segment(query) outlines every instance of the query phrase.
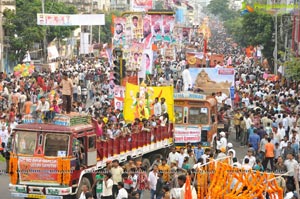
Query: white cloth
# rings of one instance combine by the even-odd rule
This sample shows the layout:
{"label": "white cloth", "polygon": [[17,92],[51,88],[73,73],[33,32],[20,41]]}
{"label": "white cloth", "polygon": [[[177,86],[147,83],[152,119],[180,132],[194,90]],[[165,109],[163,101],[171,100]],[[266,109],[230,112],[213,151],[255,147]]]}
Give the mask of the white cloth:
{"label": "white cloth", "polygon": [[149,174],[148,178],[150,189],[155,190],[156,190],[156,186],[158,178],[157,173],[154,173],[152,170]]}
{"label": "white cloth", "polygon": [[81,194],[79,198],[80,199],[86,199],[85,194],[84,192],[81,192]]}
{"label": "white cloth", "polygon": [[121,199],[128,198],[128,194],[126,190],[124,188],[120,188],[122,189],[119,189],[118,194],[116,198],[117,199]]}
{"label": "white cloth", "polygon": [[45,101],[45,102],[43,105],[41,101],[40,102],[39,100],[38,105],[36,109],[37,112],[38,110],[42,112],[46,111],[50,111],[49,110],[50,107],[49,102]]}
{"label": "white cloth", "polygon": [[112,189],[113,185],[113,181],[111,178],[109,179],[105,182],[104,180],[103,183],[103,189],[102,196],[112,196]]}
{"label": "white cloth", "polygon": [[158,102],[154,104],[154,115],[156,116],[160,116],[162,111],[161,108],[161,103]]}
{"label": "white cloth", "polygon": [[221,139],[217,141],[217,149],[219,150],[224,147],[225,149],[227,146],[227,139],[224,137],[221,138]]}
{"label": "white cloth", "polygon": [[185,69],[182,73],[183,83],[184,87],[184,91],[188,91],[189,87],[192,86],[192,77],[191,79],[190,71],[187,69]]}

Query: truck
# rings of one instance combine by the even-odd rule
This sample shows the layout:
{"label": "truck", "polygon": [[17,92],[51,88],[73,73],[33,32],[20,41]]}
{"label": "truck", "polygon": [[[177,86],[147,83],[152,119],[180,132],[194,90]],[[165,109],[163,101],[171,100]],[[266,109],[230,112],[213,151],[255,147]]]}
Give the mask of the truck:
{"label": "truck", "polygon": [[217,113],[218,109],[217,105],[217,101],[214,97],[192,92],[186,91],[188,92],[174,93],[174,113],[175,117],[174,130],[174,145],[178,148],[184,145],[189,142],[194,145],[201,143],[203,147],[210,147],[214,145],[214,138],[217,134],[218,130],[218,120]]}
{"label": "truck", "polygon": [[98,123],[89,116],[76,113],[72,113],[68,115],[57,114],[53,120],[46,123],[28,116],[24,117],[23,123],[16,126],[12,134],[12,143],[10,155],[9,170],[10,179],[9,188],[12,197],[21,198],[64,199],[67,198],[79,198],[81,192],[81,188],[85,183],[89,189],[94,182],[96,173],[106,167],[106,161],[118,160],[121,163],[126,161],[128,156],[141,160],[144,166],[150,167],[150,162],[154,161],[155,157],[153,154],[160,154],[166,156],[169,148],[173,143],[173,123],[163,126],[157,126],[150,129],[143,129],[139,126],[133,125],[131,129],[131,133],[112,139],[103,139],[103,136],[99,136],[97,129],[99,129]]}

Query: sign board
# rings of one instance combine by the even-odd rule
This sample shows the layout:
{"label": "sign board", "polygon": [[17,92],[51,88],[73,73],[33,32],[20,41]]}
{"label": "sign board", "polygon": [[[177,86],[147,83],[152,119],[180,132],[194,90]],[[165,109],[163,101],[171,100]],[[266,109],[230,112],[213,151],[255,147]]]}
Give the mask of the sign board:
{"label": "sign board", "polygon": [[57,182],[58,175],[58,163],[57,159],[46,159],[38,157],[19,157],[19,170],[20,182],[45,182],[43,183],[50,182]]}
{"label": "sign board", "polygon": [[60,114],[56,114],[56,115],[54,119],[54,124],[64,126],[70,126],[70,117]]}
{"label": "sign board", "polygon": [[37,13],[37,25],[50,26],[84,26],[101,25],[105,25],[105,15],[103,14],[47,14]]}
{"label": "sign board", "polygon": [[181,93],[174,93],[174,99],[195,99],[202,100],[206,99],[206,95],[199,94],[197,93],[188,92],[185,92]]}
{"label": "sign board", "polygon": [[201,128],[196,126],[194,127],[186,127],[182,126],[178,127],[175,126],[174,138],[174,142],[177,143],[185,143],[189,142],[193,143],[200,142],[201,140]]}

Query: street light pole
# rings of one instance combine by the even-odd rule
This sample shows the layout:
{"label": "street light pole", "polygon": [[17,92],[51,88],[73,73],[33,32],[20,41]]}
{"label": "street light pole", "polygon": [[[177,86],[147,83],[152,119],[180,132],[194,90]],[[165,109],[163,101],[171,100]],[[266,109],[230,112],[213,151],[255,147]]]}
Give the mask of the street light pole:
{"label": "street light pole", "polygon": [[277,50],[278,40],[278,36],[277,25],[278,27],[277,18],[277,13],[276,11],[275,18],[275,46],[273,55],[274,57],[274,74],[277,75],[278,71],[277,72],[278,68],[278,62],[277,64],[278,59],[277,61],[278,56],[277,53],[278,55]]}
{"label": "street light pole", "polygon": [[[46,29],[43,39],[43,62],[46,63],[47,59],[47,38],[46,40],[47,27],[45,27]],[[45,0],[41,0],[42,6],[42,12],[44,16],[45,13]]]}

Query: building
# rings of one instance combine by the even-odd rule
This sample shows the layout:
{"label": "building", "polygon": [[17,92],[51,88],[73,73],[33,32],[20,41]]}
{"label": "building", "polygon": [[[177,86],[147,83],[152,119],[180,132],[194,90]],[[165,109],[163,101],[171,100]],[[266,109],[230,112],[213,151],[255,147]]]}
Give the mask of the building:
{"label": "building", "polygon": [[292,38],[292,48],[296,53],[299,57],[300,55],[300,1],[299,3],[299,8],[294,10],[294,15],[292,16],[293,21]]}
{"label": "building", "polygon": [[129,11],[131,7],[131,0],[111,0],[110,5],[110,10],[116,10],[125,11]]}

